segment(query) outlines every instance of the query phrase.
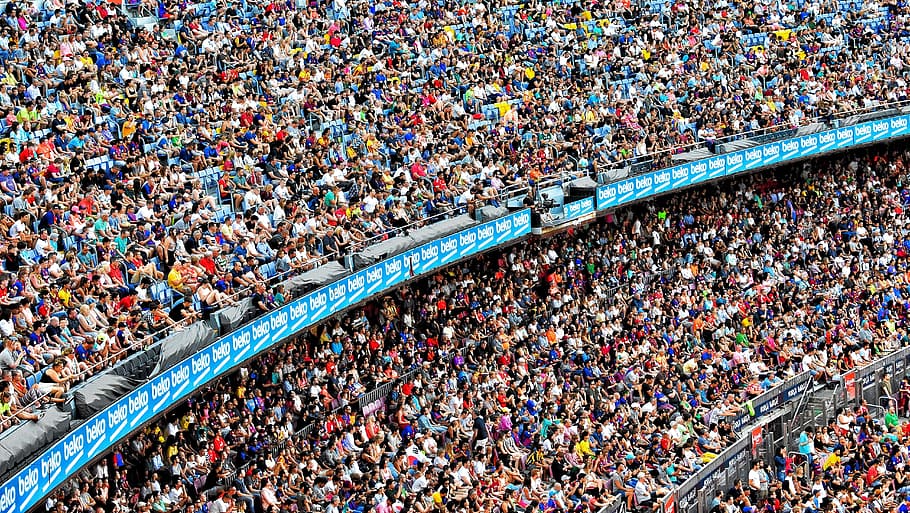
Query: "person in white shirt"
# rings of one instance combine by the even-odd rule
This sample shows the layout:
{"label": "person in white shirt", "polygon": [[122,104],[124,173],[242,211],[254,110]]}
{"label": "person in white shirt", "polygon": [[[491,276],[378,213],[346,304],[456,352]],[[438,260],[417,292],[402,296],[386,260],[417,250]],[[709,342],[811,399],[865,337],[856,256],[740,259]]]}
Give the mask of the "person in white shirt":
{"label": "person in white shirt", "polygon": [[266,511],[272,506],[279,506],[278,500],[275,494],[274,485],[268,480],[263,486],[261,490],[260,495],[262,510]]}

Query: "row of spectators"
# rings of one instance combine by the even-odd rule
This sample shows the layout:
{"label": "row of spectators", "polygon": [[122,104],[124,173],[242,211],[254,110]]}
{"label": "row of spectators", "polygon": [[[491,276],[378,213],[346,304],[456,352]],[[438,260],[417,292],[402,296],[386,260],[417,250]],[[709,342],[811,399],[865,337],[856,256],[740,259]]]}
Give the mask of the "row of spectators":
{"label": "row of spectators", "polygon": [[[907,6],[899,3],[797,1],[775,5],[722,3],[707,9],[699,2],[535,3],[514,6],[506,2],[433,3],[307,2],[87,2],[4,2],[0,42],[0,100],[5,149],[0,169],[0,196],[5,206],[0,225],[6,236],[0,247],[0,333],[11,342],[0,368],[66,390],[53,368],[58,359],[80,379],[178,327],[252,292],[250,285],[284,273],[299,272],[415,226],[502,200],[506,190],[522,192],[546,177],[565,170],[594,173],[628,162],[666,164],[668,154],[731,137],[794,127],[864,109],[880,109],[906,100]],[[72,349],[77,365],[65,359]]]}
{"label": "row of spectators", "polygon": [[[821,383],[906,343],[908,247],[907,176],[910,152],[878,150],[864,155],[817,161],[661,199],[619,212],[604,221],[479,257],[370,303],[357,312],[329,321],[203,391],[183,408],[145,430],[48,500],[47,509],[123,511],[373,512],[448,511],[595,511],[617,499],[633,510],[657,509],[661,497],[703,466],[739,436],[729,421],[743,412],[750,398],[805,370]],[[365,402],[363,394],[389,382],[392,389],[377,402]]]}

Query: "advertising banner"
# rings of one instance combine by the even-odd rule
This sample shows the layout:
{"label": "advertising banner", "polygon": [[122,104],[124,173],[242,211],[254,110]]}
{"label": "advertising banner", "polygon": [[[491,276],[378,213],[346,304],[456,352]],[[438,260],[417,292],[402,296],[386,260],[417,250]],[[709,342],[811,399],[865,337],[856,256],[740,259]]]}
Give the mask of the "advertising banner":
{"label": "advertising banner", "polygon": [[676,513],[676,502],[675,491],[674,491],[666,495],[664,499],[662,511],[664,513]]}
{"label": "advertising banner", "polygon": [[151,420],[191,393],[239,364],[313,325],[368,297],[400,284],[417,275],[435,270],[457,260],[529,234],[531,230],[531,210],[525,209],[423,245],[378,263],[304,296],[251,322],[158,376],[108,407],[54,445],[0,488],[0,513],[25,513],[67,478],[135,430]]}
{"label": "advertising banner", "polygon": [[570,221],[578,219],[588,215],[594,214],[596,210],[594,197],[589,197],[580,200],[568,203],[563,206],[564,214],[563,221]]}
{"label": "advertising banner", "polygon": [[856,396],[856,371],[850,371],[844,375],[844,381],[846,394],[849,401],[855,400]]}
{"label": "advertising banner", "polygon": [[613,208],[638,200],[721,177],[784,163],[796,159],[816,156],[828,152],[898,137],[910,135],[908,128],[910,116],[903,115],[894,117],[772,142],[741,150],[645,174],[602,186],[597,189],[597,210]]}
{"label": "advertising banner", "polygon": [[757,426],[752,429],[751,434],[751,442],[752,458],[758,458],[760,448],[763,441],[763,426]]}

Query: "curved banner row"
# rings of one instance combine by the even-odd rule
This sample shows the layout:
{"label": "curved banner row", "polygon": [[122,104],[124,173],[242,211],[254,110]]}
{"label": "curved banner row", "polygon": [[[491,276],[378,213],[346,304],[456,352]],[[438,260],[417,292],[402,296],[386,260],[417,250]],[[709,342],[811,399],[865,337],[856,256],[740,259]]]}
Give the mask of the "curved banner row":
{"label": "curved banner row", "polygon": [[414,277],[437,269],[456,261],[528,235],[531,231],[531,210],[525,209],[431,242],[380,262],[306,295],[255,320],[159,375],[114,403],[66,436],[0,488],[0,513],[25,513],[74,473],[113,446],[200,387],[254,356],[267,350],[287,338],[373,295],[381,293]]}
{"label": "curved banner row", "polygon": [[[0,513],[26,513],[72,474],[191,393],[245,361],[313,325],[371,296],[380,294],[415,276],[435,270],[458,260],[519,239],[531,233],[531,211],[525,209],[431,242],[387,259],[304,296],[248,324],[159,375],[116,402],[70,433],[0,487]],[[596,210],[608,209],[680,188],[797,159],[907,135],[910,116],[895,117],[817,133],[789,140],[776,142],[639,176],[599,187],[596,193]],[[567,223],[593,212],[594,202],[588,198],[564,206],[566,215],[562,222]]]}
{"label": "curved banner row", "polygon": [[685,164],[644,174],[602,186],[597,189],[597,210],[610,209],[655,195],[719,178],[848,148],[910,135],[908,131],[909,115],[902,115],[893,117],[815,133],[782,141],[778,141]]}

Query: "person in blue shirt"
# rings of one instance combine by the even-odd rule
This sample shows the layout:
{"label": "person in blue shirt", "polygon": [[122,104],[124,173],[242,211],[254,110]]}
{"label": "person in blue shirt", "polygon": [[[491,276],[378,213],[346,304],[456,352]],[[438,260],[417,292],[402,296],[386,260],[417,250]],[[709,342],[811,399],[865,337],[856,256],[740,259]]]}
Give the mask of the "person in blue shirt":
{"label": "person in blue shirt", "polygon": [[799,453],[803,455],[807,458],[810,469],[813,465],[814,441],[814,428],[810,426],[805,429],[801,434],[800,432],[798,447]]}

